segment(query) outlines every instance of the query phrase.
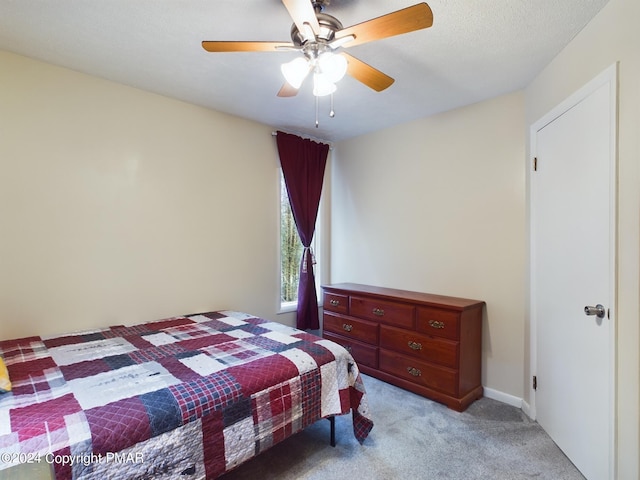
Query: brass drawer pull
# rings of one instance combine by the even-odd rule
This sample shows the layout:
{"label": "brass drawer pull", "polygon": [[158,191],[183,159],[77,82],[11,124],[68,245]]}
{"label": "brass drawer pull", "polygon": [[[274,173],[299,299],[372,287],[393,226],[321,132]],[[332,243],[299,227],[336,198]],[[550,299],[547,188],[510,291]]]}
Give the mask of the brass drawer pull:
{"label": "brass drawer pull", "polygon": [[429,320],[428,324],[432,327],[437,329],[441,329],[445,328],[445,323],[440,321],[433,320]]}
{"label": "brass drawer pull", "polygon": [[412,349],[413,350],[422,350],[422,344],[418,342],[410,341],[408,341],[408,347]]}
{"label": "brass drawer pull", "polygon": [[407,370],[409,374],[415,377],[417,377],[421,376],[421,372],[419,369],[412,367],[407,367]]}
{"label": "brass drawer pull", "polygon": [[378,308],[374,308],[373,310],[373,314],[377,316],[384,316],[385,312],[383,309]]}
{"label": "brass drawer pull", "polygon": [[339,300],[331,299],[329,303],[330,303],[330,305],[334,306],[338,306],[340,305],[340,301]]}
{"label": "brass drawer pull", "polygon": [[351,332],[353,327],[353,325],[349,324],[343,324],[342,327],[346,332]]}

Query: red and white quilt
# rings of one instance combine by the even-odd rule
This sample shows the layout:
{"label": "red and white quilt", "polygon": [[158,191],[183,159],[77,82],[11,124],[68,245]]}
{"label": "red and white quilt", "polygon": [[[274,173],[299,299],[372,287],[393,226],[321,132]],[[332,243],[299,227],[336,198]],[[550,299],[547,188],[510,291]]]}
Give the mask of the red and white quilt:
{"label": "red and white quilt", "polygon": [[120,326],[52,338],[32,337],[0,342],[0,354],[6,362],[13,387],[12,392],[0,395],[0,472],[18,463],[37,461],[51,463],[58,479],[105,478],[215,478],[321,418],[352,412],[354,435],[362,443],[372,427],[365,390],[355,361],[344,348],[328,340],[283,325],[238,312],[222,311],[173,318],[128,327]]}

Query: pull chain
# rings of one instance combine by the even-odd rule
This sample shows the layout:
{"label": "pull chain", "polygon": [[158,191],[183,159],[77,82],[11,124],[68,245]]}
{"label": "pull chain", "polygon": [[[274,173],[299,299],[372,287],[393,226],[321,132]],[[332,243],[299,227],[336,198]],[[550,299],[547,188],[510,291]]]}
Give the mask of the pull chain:
{"label": "pull chain", "polygon": [[[319,98],[318,96],[314,96],[315,100],[315,127],[319,129]],[[331,94],[330,95],[330,110],[329,115],[330,119],[335,117],[334,104],[334,97],[333,93]]]}

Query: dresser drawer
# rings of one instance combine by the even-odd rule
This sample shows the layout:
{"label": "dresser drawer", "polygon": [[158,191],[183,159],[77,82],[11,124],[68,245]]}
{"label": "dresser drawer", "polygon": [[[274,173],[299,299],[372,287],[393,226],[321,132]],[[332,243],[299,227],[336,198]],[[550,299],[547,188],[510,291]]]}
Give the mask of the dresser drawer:
{"label": "dresser drawer", "polygon": [[381,348],[379,354],[379,369],[403,379],[450,395],[457,395],[458,374],[455,370],[421,361],[415,358]]}
{"label": "dresser drawer", "polygon": [[325,311],[323,315],[323,330],[329,332],[336,333],[347,338],[361,341],[370,344],[377,345],[378,339],[379,325],[376,323],[337,314]]}
{"label": "dresser drawer", "polygon": [[428,334],[456,340],[459,339],[459,331],[460,313],[456,311],[427,307],[419,307],[417,310],[417,330]]}
{"label": "dresser drawer", "polygon": [[344,295],[337,294],[331,293],[324,293],[323,300],[323,309],[339,313],[348,314],[348,310],[349,300],[348,296]]}
{"label": "dresser drawer", "polygon": [[384,325],[380,325],[380,347],[384,348],[427,361],[454,368],[458,367],[459,342],[418,333]]}
{"label": "dresser drawer", "polygon": [[378,368],[378,348],[374,346],[348,339],[340,335],[328,332],[323,332],[323,337],[339,344],[346,348],[359,365],[364,365],[373,368]]}
{"label": "dresser drawer", "polygon": [[350,315],[382,322],[404,328],[414,328],[415,307],[411,305],[379,300],[375,299],[363,298],[351,296],[350,301]]}

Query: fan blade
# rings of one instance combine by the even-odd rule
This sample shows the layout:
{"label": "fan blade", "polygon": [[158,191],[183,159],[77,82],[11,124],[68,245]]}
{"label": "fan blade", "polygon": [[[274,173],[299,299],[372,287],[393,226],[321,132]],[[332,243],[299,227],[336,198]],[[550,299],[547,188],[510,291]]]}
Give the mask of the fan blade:
{"label": "fan blade", "polygon": [[356,38],[345,46],[350,47],[368,42],[414,31],[432,26],[433,22],[433,14],[431,8],[425,3],[420,3],[413,6],[349,27],[336,32],[336,38],[341,38],[352,34]]}
{"label": "fan blade", "polygon": [[209,52],[247,52],[270,51],[280,51],[292,48],[297,48],[292,43],[282,42],[254,41],[202,41],[202,47]]}
{"label": "fan blade", "polygon": [[[303,35],[306,40],[315,40],[315,35],[319,33],[320,27],[313,6],[309,0],[282,0],[299,31]],[[308,29],[311,28],[311,33]]]}
{"label": "fan blade", "polygon": [[297,95],[298,91],[298,90],[287,82],[285,82],[279,91],[277,95],[279,97],[292,97]]}
{"label": "fan blade", "polygon": [[364,62],[344,52],[339,53],[347,59],[348,63],[347,73],[354,78],[369,87],[378,92],[383,91],[396,81],[387,75]]}

